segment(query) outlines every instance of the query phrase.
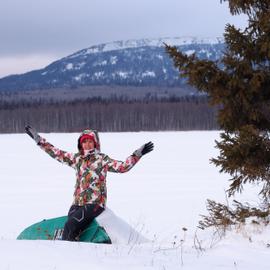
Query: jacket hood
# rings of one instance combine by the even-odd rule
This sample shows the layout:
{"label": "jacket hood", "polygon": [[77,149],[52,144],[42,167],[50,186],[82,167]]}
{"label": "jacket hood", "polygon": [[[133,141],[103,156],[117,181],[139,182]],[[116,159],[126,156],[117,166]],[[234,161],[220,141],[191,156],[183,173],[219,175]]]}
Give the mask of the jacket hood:
{"label": "jacket hood", "polygon": [[78,139],[78,149],[81,153],[82,149],[82,148],[80,144],[80,138],[84,135],[89,135],[94,138],[95,145],[95,149],[99,152],[100,152],[100,142],[98,132],[95,130],[87,129],[83,131],[80,135]]}

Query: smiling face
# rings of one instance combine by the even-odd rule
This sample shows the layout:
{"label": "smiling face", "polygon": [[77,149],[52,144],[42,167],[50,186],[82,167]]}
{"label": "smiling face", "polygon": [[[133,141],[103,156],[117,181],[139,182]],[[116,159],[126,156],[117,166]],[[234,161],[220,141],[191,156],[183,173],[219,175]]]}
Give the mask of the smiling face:
{"label": "smiling face", "polygon": [[[98,134],[97,131],[95,131],[88,129],[90,130],[85,130],[81,133],[79,139],[78,137],[78,141],[77,146],[80,154],[84,154],[86,150],[87,151],[92,150],[100,151],[100,147]],[[93,142],[85,142],[83,145],[83,143],[86,139],[91,141]]]}
{"label": "smiling face", "polygon": [[83,150],[90,150],[94,149],[95,145],[94,141],[90,139],[86,138],[88,139],[84,139],[81,144]]}

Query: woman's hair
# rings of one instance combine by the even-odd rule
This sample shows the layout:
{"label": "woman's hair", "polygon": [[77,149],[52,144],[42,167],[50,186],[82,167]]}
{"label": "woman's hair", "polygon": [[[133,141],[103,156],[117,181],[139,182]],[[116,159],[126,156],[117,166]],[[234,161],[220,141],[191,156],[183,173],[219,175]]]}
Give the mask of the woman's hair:
{"label": "woman's hair", "polygon": [[83,150],[81,145],[80,142],[80,136],[78,139],[78,145],[77,143],[78,151],[81,152],[83,151],[81,150]]}

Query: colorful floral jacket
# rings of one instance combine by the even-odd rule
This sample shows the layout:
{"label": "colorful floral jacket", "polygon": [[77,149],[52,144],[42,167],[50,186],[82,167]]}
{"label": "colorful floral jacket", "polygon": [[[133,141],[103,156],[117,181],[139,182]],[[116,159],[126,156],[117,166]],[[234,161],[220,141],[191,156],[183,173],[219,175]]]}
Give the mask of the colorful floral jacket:
{"label": "colorful floral jacket", "polygon": [[86,204],[97,204],[105,209],[107,196],[106,181],[107,171],[112,172],[123,173],[129,171],[138,161],[141,157],[134,153],[127,158],[125,162],[115,160],[100,152],[100,145],[98,135],[96,131],[86,130],[80,136],[88,132],[95,136],[96,140],[96,148],[89,153],[84,155],[82,150],[75,154],[63,151],[55,147],[44,139],[42,136],[38,145],[47,153],[52,157],[60,162],[65,164],[75,169],[76,173],[76,180],[73,204],[82,206]]}

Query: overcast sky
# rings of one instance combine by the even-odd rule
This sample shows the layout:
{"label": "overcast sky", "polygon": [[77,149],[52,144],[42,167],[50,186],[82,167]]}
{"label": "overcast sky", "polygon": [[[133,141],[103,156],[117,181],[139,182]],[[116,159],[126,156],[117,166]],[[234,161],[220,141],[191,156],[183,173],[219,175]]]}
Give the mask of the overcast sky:
{"label": "overcast sky", "polygon": [[222,36],[226,23],[230,23],[242,28],[246,25],[246,17],[230,15],[227,3],[220,4],[220,0],[0,0],[0,77],[11,74],[20,73],[44,67],[53,61],[95,44],[104,43],[119,40],[147,38],[191,36],[208,37]]}

